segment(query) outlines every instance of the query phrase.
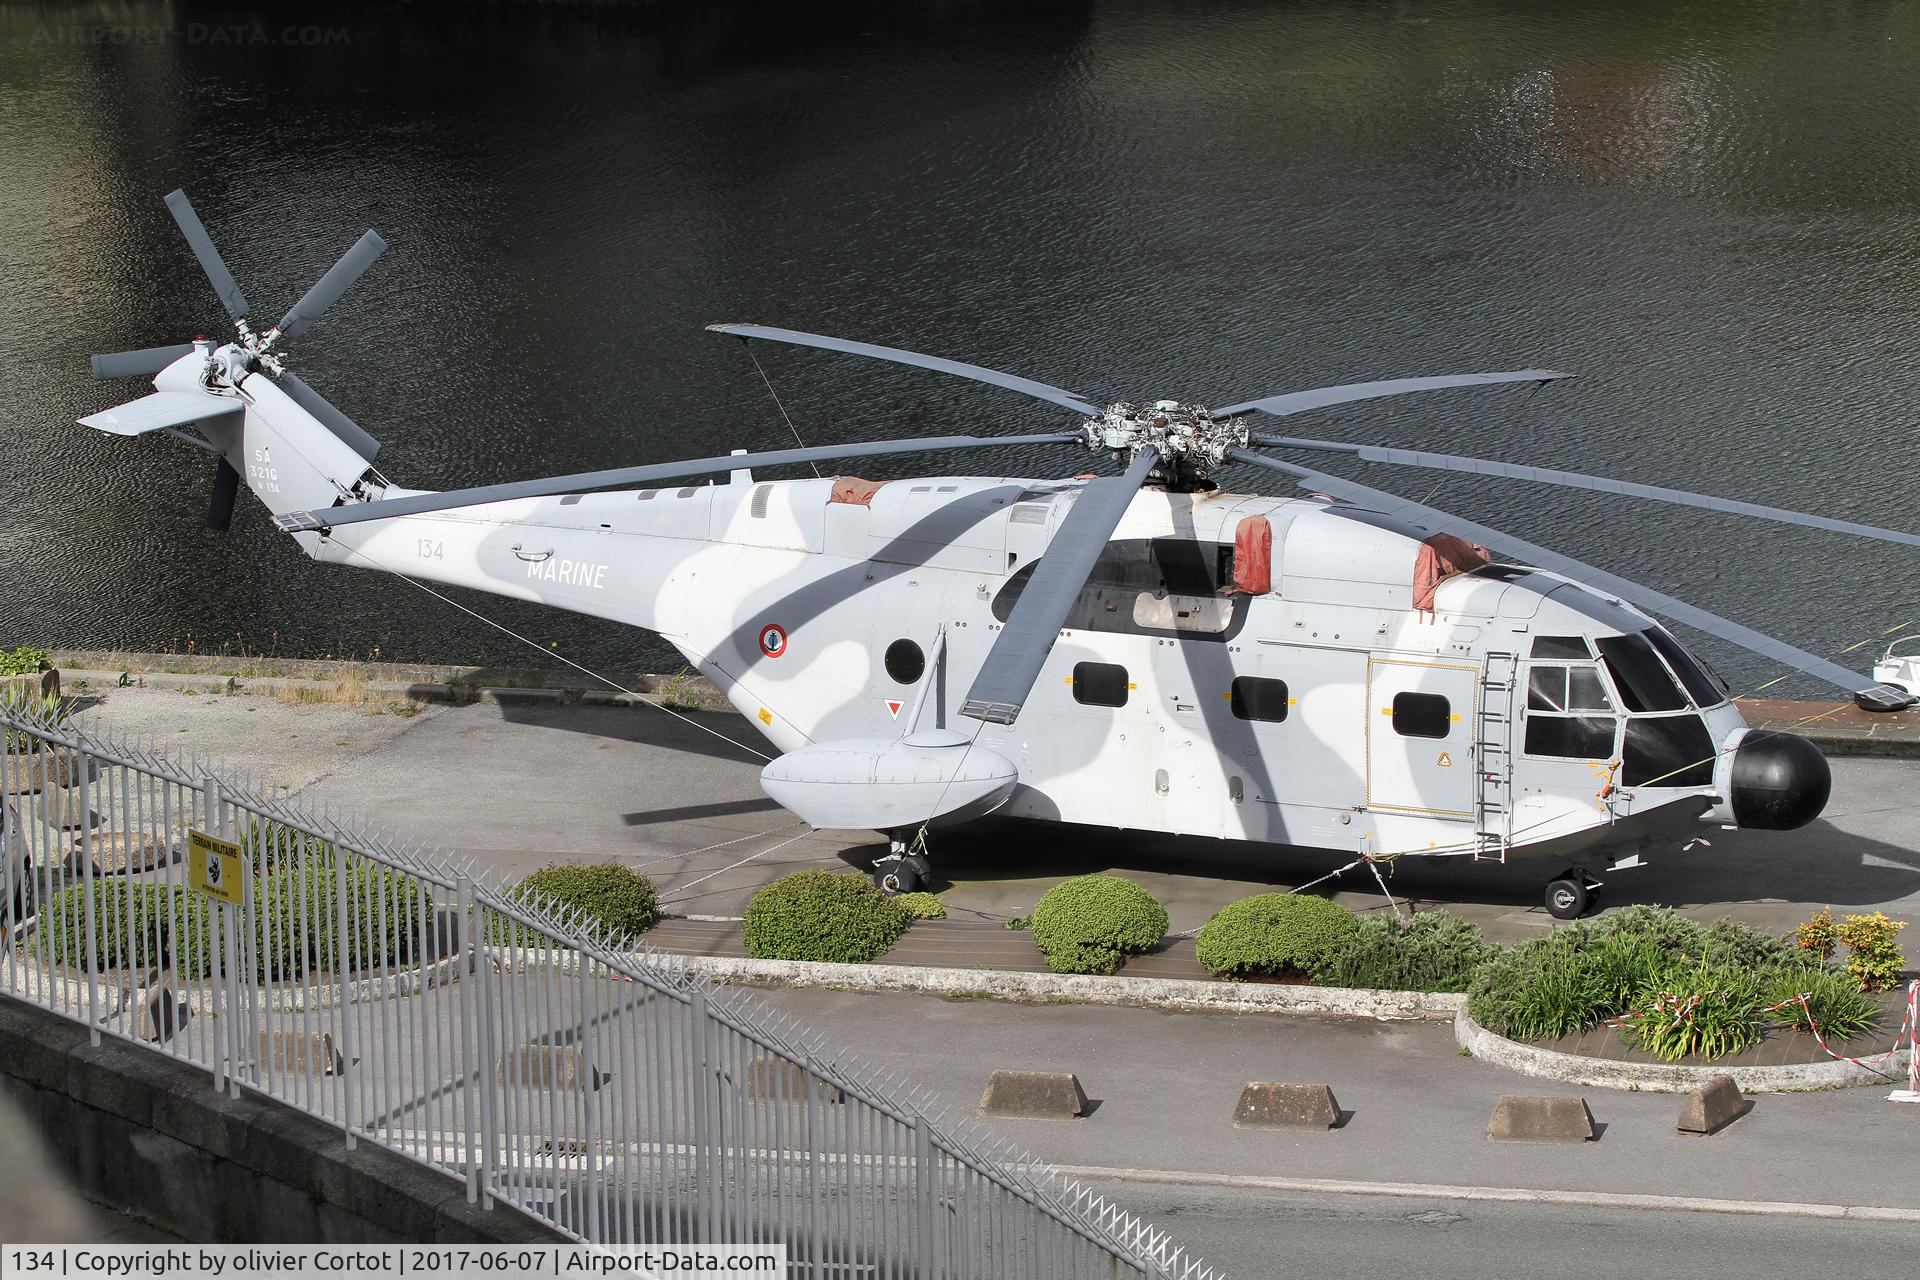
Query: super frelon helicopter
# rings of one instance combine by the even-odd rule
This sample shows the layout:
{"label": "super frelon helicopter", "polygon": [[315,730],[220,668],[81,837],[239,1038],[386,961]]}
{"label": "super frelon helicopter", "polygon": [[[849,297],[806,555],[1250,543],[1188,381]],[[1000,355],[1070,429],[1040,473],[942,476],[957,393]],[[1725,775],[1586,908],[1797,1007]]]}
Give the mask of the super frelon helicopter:
{"label": "super frelon helicopter", "polygon": [[[1168,399],[1102,405],[1052,385],[939,357],[757,325],[711,325],[716,332],[892,361],[1027,394],[1073,416],[1059,430],[1011,436],[956,435],[713,456],[439,492],[399,487],[373,466],[380,443],[288,369],[282,340],[300,337],[386,249],[369,231],[268,331],[250,328],[248,303],[183,192],[167,204],[237,330],[238,337],[94,357],[95,377],[152,376],[155,392],[80,422],[117,436],[166,432],[218,457],[209,524],[226,529],[243,480],[308,556],[552,605],[658,632],[782,752],[761,774],[766,793],[817,828],[882,830],[892,842],[873,874],[890,891],[920,887],[931,870],[919,832],[989,814],[1308,847],[1362,862],[1406,855],[1536,859],[1567,867],[1547,884],[1547,908],[1564,919],[1585,911],[1602,873],[1713,826],[1790,830],[1818,816],[1831,790],[1826,760],[1804,737],[1750,729],[1724,689],[1651,614],[1660,614],[1846,690],[1867,709],[1900,710],[1916,697],[1637,583],[1502,532],[1260,450],[1342,454],[1371,463],[1503,477],[1666,502],[1917,546],[1918,535],[1689,492],[1476,458],[1266,433],[1249,424],[1376,397],[1571,376],[1542,369],[1403,378],[1289,392],[1217,407]],[[1109,458],[1120,474],[1098,478],[756,479],[752,469],[944,450],[1042,445]],[[1278,472],[1305,492],[1292,498],[1221,492],[1213,477],[1235,462]]]}

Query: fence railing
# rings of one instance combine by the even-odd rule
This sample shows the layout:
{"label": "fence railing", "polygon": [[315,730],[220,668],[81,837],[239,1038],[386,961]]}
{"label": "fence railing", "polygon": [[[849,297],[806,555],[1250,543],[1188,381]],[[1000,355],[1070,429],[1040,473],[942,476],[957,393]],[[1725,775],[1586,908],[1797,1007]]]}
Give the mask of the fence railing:
{"label": "fence railing", "polygon": [[1165,1236],[1078,1183],[987,1137],[970,1118],[951,1116],[914,1082],[830,1051],[823,1039],[749,993],[716,985],[671,956],[617,945],[582,916],[495,890],[477,868],[283,793],[211,760],[179,757],[101,728],[64,724],[33,708],[0,704],[0,887],[4,892],[0,989],[111,1035],[206,1069],[212,1089],[255,1090],[340,1127],[345,1143],[374,1142],[465,1181],[470,1200],[509,1202],[576,1240],[617,1244],[786,1243],[793,1274],[943,1277],[1214,1276]]}

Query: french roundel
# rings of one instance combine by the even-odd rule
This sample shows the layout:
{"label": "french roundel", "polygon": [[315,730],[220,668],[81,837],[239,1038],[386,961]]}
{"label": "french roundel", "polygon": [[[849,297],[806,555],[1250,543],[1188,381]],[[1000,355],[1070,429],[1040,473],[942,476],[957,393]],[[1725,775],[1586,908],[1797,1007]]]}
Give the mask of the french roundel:
{"label": "french roundel", "polygon": [[777,658],[787,650],[787,632],[778,624],[770,624],[760,631],[760,645],[764,655],[770,658]]}

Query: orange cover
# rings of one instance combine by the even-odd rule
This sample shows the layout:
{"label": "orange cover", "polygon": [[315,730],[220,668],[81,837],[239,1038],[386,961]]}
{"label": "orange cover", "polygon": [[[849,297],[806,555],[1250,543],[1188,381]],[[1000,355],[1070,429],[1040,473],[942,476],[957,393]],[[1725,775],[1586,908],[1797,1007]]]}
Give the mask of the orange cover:
{"label": "orange cover", "polygon": [[1272,533],[1270,523],[1265,516],[1250,516],[1242,519],[1237,526],[1234,545],[1233,580],[1229,594],[1265,594],[1271,590]]}
{"label": "orange cover", "polygon": [[1489,563],[1492,555],[1485,547],[1451,534],[1441,533],[1427,538],[1422,544],[1415,568],[1413,586],[1413,603],[1415,610],[1432,613],[1435,593],[1439,584],[1446,579]]}
{"label": "orange cover", "polygon": [[870,506],[872,497],[885,482],[872,481],[852,476],[836,476],[828,502],[852,505]]}

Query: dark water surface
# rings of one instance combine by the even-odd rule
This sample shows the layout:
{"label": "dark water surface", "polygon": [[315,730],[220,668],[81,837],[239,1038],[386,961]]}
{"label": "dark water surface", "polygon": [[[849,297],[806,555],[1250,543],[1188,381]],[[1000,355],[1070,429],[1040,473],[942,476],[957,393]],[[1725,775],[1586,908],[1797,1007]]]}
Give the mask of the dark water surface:
{"label": "dark water surface", "polygon": [[[1476,452],[1920,528],[1915,445],[1920,297],[1920,6],[1864,3],[974,4],[344,7],[318,17],[196,5],[0,6],[0,645],[221,646],[455,661],[514,658],[513,642],[391,578],[306,562],[247,500],[229,536],[202,528],[211,460],[165,439],[110,440],[71,423],[143,388],[88,379],[86,355],[229,331],[160,200],[186,186],[263,319],[275,317],[367,225],[394,248],[293,352],[299,370],[388,444],[380,465],[402,483],[444,487],[783,443],[789,437],[738,344],[700,331],[708,320],[753,320],[901,345],[1021,372],[1096,397],[1237,400],[1299,386],[1404,374],[1549,365],[1584,375],[1537,394],[1503,388],[1357,406],[1291,422],[1302,433]],[[1354,466],[1350,473],[1509,528],[1827,654],[1920,614],[1920,560],[1910,550],[1579,493]],[[962,430],[1047,430],[1062,420],[1038,402],[936,376],[803,350],[759,350],[809,443]],[[588,663],[652,666],[670,659],[650,636],[477,596],[483,610]],[[864,473],[1082,471],[1081,456],[876,460]],[[1777,674],[1732,649],[1699,641],[1739,687]]]}

